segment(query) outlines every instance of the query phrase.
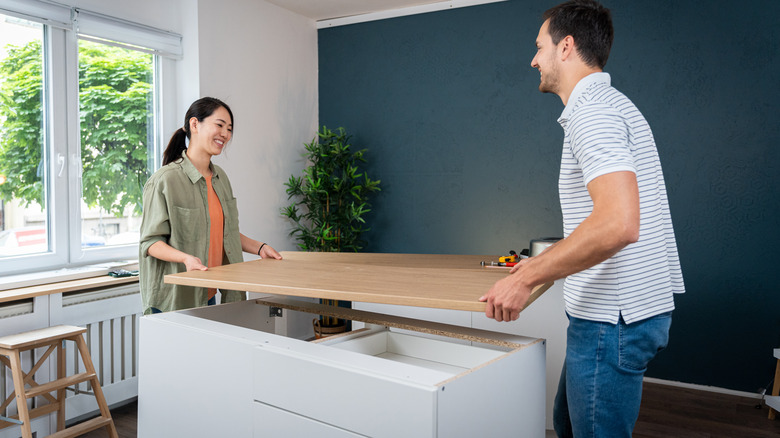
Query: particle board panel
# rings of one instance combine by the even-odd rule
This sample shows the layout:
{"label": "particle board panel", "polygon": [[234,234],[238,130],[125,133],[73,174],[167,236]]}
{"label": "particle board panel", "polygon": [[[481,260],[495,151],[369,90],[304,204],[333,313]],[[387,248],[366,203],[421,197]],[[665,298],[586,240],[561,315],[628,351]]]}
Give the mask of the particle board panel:
{"label": "particle board panel", "polygon": [[504,333],[475,329],[468,327],[459,326],[403,317],[308,302],[286,297],[266,297],[254,300],[258,305],[279,307],[290,310],[340,318],[369,324],[389,327],[464,340],[468,342],[475,342],[513,349],[534,342],[538,342],[538,339]]}
{"label": "particle board panel", "polygon": [[[262,259],[212,268],[207,271],[193,271],[165,276],[166,283],[227,289],[292,296],[458,310],[485,312],[485,303],[478,301],[497,280],[507,275],[508,270],[480,268],[479,263],[484,256],[335,253],[284,253],[284,260]],[[553,284],[549,283],[535,287],[528,306]]]}

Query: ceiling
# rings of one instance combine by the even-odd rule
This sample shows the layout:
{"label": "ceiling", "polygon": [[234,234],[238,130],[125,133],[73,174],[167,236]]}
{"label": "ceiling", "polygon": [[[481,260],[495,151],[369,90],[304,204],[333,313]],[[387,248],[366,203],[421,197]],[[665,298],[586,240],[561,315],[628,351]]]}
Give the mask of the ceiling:
{"label": "ceiling", "polygon": [[268,2],[276,5],[317,21],[325,20],[369,13],[442,2],[446,0],[267,0]]}

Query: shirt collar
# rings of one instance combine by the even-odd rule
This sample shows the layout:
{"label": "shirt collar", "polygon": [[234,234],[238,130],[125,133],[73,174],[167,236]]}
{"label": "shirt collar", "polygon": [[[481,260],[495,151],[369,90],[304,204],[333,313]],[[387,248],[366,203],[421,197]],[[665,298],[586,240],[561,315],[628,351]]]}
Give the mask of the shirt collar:
{"label": "shirt collar", "polygon": [[[193,184],[203,177],[186,155],[186,149],[182,153],[182,161],[181,165],[184,172]],[[209,167],[212,172],[212,178],[219,179],[219,171],[217,167],[212,164],[214,163],[209,163]]]}
{"label": "shirt collar", "polygon": [[559,123],[562,124],[569,119],[576,106],[581,96],[593,85],[600,84],[611,85],[611,78],[609,74],[605,72],[595,72],[597,73],[592,73],[582,79],[577,83],[569,97],[567,104],[558,120]]}

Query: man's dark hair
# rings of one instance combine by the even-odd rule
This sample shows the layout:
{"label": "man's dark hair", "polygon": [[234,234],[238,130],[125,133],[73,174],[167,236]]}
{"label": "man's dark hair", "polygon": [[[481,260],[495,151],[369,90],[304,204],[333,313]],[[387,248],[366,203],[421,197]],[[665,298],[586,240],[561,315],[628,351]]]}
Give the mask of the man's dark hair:
{"label": "man's dark hair", "polygon": [[613,40],[614,34],[610,10],[593,0],[570,0],[546,11],[543,16],[544,21],[549,19],[549,32],[552,38],[552,42],[557,45],[562,39],[569,35],[573,37],[580,57],[588,66],[602,68],[606,65]]}

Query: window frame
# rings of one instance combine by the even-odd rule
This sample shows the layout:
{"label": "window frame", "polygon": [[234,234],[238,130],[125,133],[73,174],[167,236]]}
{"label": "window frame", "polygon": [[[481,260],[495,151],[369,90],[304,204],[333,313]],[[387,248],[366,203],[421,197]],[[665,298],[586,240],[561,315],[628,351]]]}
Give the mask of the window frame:
{"label": "window frame", "polygon": [[[43,27],[43,97],[42,101],[43,119],[43,153],[44,167],[47,171],[43,181],[46,189],[45,206],[50,251],[40,253],[0,258],[0,276],[19,274],[121,260],[136,260],[138,256],[138,243],[84,249],[81,244],[82,165],[81,156],[79,82],[79,39],[108,44],[112,42],[98,40],[78,32],[78,16],[100,16],[102,29],[115,20],[117,33],[147,31],[151,36],[163,35],[164,39],[182,42],[180,36],[111,17],[71,8],[71,26],[64,26],[58,21],[30,15],[28,11],[8,9],[15,1],[0,0],[0,13],[41,23]],[[167,77],[166,69],[173,69],[181,57],[166,51],[165,56],[158,50],[139,47],[139,51],[153,54],[153,117],[152,124],[154,143],[150,148],[150,172],[160,168],[163,137],[164,103],[171,101],[173,97],[163,95],[163,78]],[[136,50],[135,46],[122,44],[125,48]],[[26,0],[25,5],[41,2]]]}
{"label": "window frame", "polygon": [[[71,162],[68,175],[69,199],[75,200],[68,203],[69,211],[70,260],[78,260],[82,263],[95,263],[107,260],[138,259],[138,244],[127,244],[86,248],[82,246],[82,196],[83,192],[82,177],[81,142],[79,88],[79,64],[78,41],[83,40],[104,44],[91,38],[82,38],[74,33],[74,42],[67,47],[74,51],[73,57],[74,67],[68,69],[74,79],[68,85],[68,102],[76,102],[68,107],[69,121],[69,129],[76,132],[69,136],[68,147],[68,156]],[[162,154],[160,120],[161,107],[158,106],[159,98],[156,94],[160,89],[160,56],[153,53],[153,116],[152,125],[154,144],[149,151],[154,163],[158,161],[153,158]],[[149,169],[153,173],[159,166]],[[149,51],[141,51],[149,54]],[[134,49],[123,47],[129,50]]]}

